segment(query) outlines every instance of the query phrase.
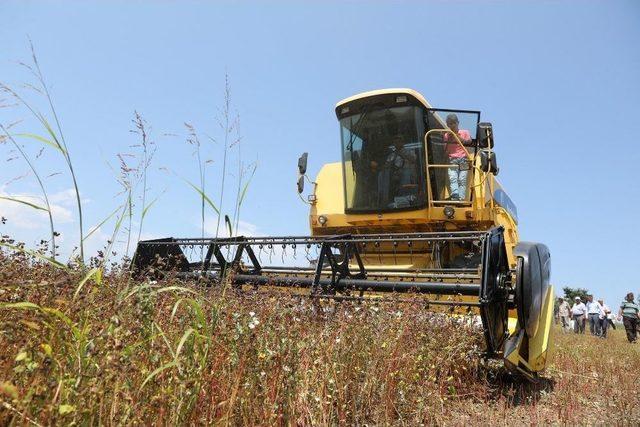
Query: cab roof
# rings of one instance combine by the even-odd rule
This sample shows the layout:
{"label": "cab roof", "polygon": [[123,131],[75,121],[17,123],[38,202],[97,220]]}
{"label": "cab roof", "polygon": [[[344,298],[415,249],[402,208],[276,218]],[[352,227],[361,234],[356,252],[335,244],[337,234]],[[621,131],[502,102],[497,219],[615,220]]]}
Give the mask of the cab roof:
{"label": "cab roof", "polygon": [[427,108],[432,108],[426,99],[418,92],[412,89],[408,88],[388,88],[386,89],[382,89],[364,92],[360,93],[344,99],[338,102],[335,107],[336,111],[340,107],[350,102],[380,95],[397,94],[404,94],[414,98],[422,104]]}

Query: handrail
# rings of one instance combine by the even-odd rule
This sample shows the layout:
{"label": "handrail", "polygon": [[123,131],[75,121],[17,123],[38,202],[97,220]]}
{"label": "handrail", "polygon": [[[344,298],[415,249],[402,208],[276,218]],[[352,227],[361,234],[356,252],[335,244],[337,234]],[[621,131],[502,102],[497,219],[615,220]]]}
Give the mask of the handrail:
{"label": "handrail", "polygon": [[[448,129],[432,129],[426,132],[425,137],[425,148],[428,148],[426,147],[427,141],[427,137],[432,133],[448,133],[452,134],[455,138],[458,144],[462,147],[465,152],[466,156],[468,160],[472,160],[472,157],[462,142],[457,134],[450,129],[446,128]],[[427,156],[427,161],[428,161],[428,157]],[[426,163],[429,164],[428,162]]]}
{"label": "handrail", "polygon": [[[448,168],[453,166],[438,164],[431,164],[429,160],[429,156],[428,137],[433,133],[449,133],[453,135],[456,141],[463,149],[467,160],[473,162],[473,158],[462,142],[458,135],[450,129],[446,129],[432,129],[426,132],[424,138],[427,173],[427,182],[430,206],[433,206],[433,202],[445,202],[445,200],[434,200],[431,187],[430,179],[429,168],[446,167]],[[476,192],[476,185],[468,185],[471,191],[471,188],[475,194]],[[471,168],[481,171],[476,164],[471,163]],[[471,203],[471,199],[467,202],[465,199],[464,203]]]}

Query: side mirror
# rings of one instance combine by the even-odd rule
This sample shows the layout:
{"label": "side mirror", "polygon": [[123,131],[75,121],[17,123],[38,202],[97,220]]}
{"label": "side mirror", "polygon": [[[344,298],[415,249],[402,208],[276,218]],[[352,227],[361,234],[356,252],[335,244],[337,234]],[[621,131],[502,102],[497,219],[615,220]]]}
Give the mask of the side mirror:
{"label": "side mirror", "polygon": [[482,122],[477,125],[476,137],[478,142],[478,146],[484,149],[488,148],[492,149],[494,145],[494,140],[493,135],[492,124],[488,122]]}
{"label": "side mirror", "polygon": [[307,167],[307,163],[308,153],[306,152],[299,157],[298,162],[298,166],[299,174],[303,175],[306,173]]}
{"label": "side mirror", "polygon": [[304,175],[300,175],[297,181],[297,192],[301,194],[304,190]]}
{"label": "side mirror", "polygon": [[487,173],[491,173],[496,176],[499,172],[499,169],[497,165],[497,161],[495,152],[486,150],[482,150],[480,153],[480,168],[483,172]]}

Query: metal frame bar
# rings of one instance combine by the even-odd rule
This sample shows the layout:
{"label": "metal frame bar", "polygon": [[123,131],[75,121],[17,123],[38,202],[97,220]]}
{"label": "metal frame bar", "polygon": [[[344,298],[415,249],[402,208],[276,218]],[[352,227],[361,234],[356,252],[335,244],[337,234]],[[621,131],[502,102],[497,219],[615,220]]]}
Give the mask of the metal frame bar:
{"label": "metal frame bar", "polygon": [[483,231],[457,231],[453,232],[410,233],[394,234],[372,234],[327,236],[292,236],[270,237],[242,237],[213,239],[209,238],[176,238],[140,241],[139,244],[209,246],[214,243],[221,246],[238,245],[245,243],[251,245],[285,244],[289,245],[294,244],[299,245],[303,244],[320,245],[327,241],[338,243],[396,242],[411,241],[448,241],[481,240],[486,236],[487,232]]}
{"label": "metal frame bar", "polygon": [[322,288],[324,296],[336,291],[357,291],[390,292],[405,293],[403,292],[426,293],[436,295],[449,295],[478,296],[481,288],[481,284],[468,284],[433,282],[421,282],[376,280],[343,278],[337,281],[332,278],[275,277],[235,274],[232,279],[239,284],[253,284],[280,287],[311,288],[313,295],[317,295]]}

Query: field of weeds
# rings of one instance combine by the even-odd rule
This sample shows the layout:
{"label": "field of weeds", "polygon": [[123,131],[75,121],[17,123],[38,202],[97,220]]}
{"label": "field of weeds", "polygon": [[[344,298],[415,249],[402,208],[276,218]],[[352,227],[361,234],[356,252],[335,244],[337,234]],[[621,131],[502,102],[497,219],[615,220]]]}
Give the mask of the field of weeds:
{"label": "field of weeds", "polygon": [[543,379],[534,384],[509,376],[497,365],[483,363],[476,355],[483,342],[478,331],[446,318],[428,314],[419,306],[397,303],[328,303],[316,307],[308,299],[208,288],[176,281],[135,283],[117,269],[98,280],[84,280],[85,272],[53,268],[20,253],[9,255],[5,252],[0,255],[0,425],[139,424],[182,425],[191,424],[264,425],[461,424],[614,423],[633,424],[640,420],[640,397],[637,380],[640,369],[640,347],[626,344],[623,331],[615,330],[607,340],[556,332],[552,361]]}

